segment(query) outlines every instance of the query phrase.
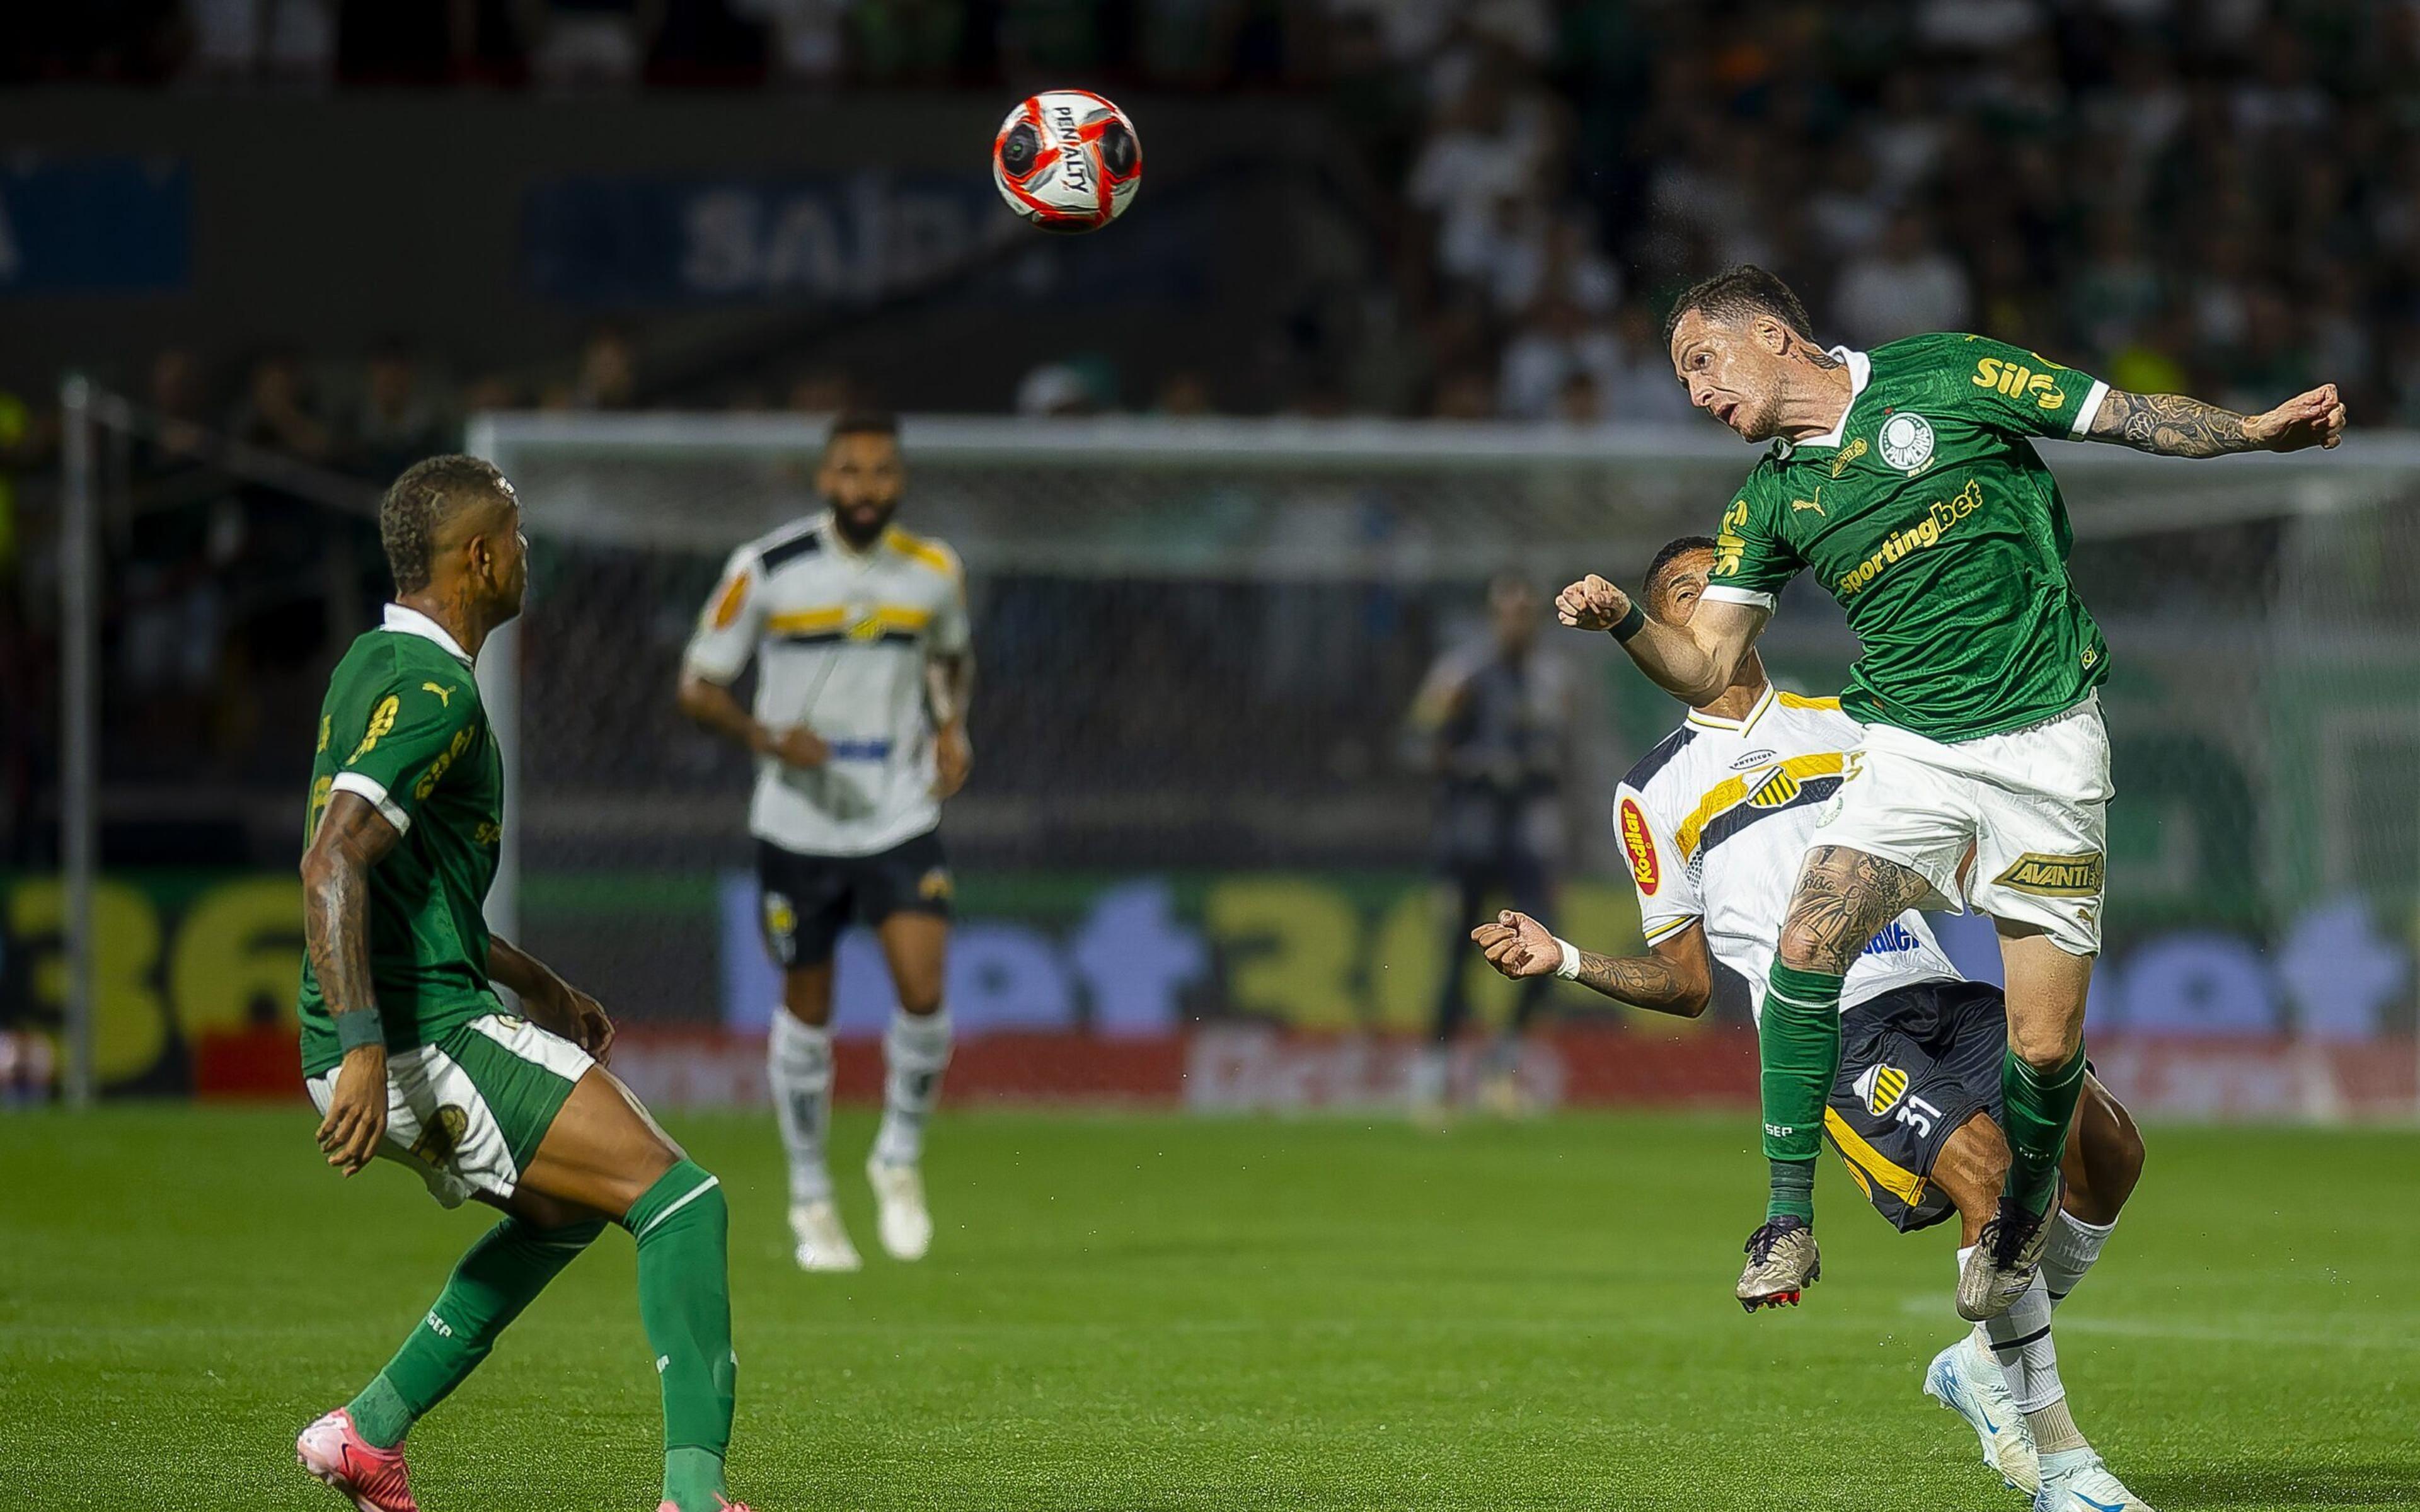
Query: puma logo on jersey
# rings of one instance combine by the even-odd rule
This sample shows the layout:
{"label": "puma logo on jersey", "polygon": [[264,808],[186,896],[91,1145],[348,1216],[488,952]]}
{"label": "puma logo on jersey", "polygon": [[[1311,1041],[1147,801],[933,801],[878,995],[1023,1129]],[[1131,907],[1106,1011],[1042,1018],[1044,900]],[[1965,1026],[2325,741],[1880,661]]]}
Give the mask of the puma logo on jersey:
{"label": "puma logo on jersey", "polygon": [[1814,490],[1815,497],[1810,499],[1794,499],[1791,501],[1791,507],[1793,512],[1807,511],[1810,510],[1824,517],[1828,518],[1820,502],[1821,486]]}
{"label": "puma logo on jersey", "polygon": [[448,687],[432,682],[424,682],[421,688],[437,694],[441,700],[441,704],[450,709],[450,695],[453,689]]}

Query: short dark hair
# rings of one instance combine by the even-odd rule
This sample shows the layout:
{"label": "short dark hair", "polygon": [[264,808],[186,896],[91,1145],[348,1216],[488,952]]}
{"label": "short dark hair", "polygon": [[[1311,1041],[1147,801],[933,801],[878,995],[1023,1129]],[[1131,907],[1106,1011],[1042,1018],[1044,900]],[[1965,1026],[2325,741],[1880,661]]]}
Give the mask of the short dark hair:
{"label": "short dark hair", "polygon": [[497,468],[484,459],[465,455],[442,455],[415,463],[399,475],[381,499],[379,511],[380,532],[398,596],[426,589],[432,576],[434,543],[442,526],[464,509],[485,501],[514,501],[512,486]]}
{"label": "short dark hair", "polygon": [[1692,309],[1702,312],[1709,320],[1734,320],[1759,314],[1771,315],[1809,343],[1815,340],[1810,316],[1795,293],[1779,277],[1754,264],[1741,264],[1703,280],[1683,291],[1667,315],[1662,334],[1668,348],[1680,320]]}
{"label": "short dark hair", "polygon": [[1713,537],[1693,534],[1677,537],[1661,548],[1652,560],[1642,581],[1642,596],[1651,602],[1658,595],[1660,580],[1677,560],[1697,551],[1715,551],[1718,546]]}
{"label": "short dark hair", "polygon": [[827,433],[826,449],[844,437],[853,435],[882,435],[897,439],[900,429],[899,421],[895,413],[882,409],[859,408],[843,410],[834,417]]}

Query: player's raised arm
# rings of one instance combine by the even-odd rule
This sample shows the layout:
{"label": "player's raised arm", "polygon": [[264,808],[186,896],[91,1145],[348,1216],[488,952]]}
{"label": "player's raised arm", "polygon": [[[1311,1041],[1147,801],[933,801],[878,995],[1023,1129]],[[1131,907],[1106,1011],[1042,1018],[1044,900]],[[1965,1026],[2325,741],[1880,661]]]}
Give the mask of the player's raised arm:
{"label": "player's raised arm", "polygon": [[334,791],[302,861],[306,949],[345,1055],[328,1110],[316,1136],[329,1162],[349,1176],[366,1165],[384,1132],[388,1103],[385,1039],[371,976],[367,911],[369,872],[400,841],[401,833],[361,791]]}
{"label": "player's raised arm", "polygon": [[1707,598],[1684,625],[1670,625],[1650,618],[1623,589],[1593,574],[1566,587],[1557,598],[1558,620],[1566,626],[1610,632],[1645,673],[1666,690],[1694,705],[1714,698],[1730,684],[1772,612],[1767,606]]}
{"label": "player's raised arm", "polygon": [[2314,446],[2332,449],[2340,443],[2347,422],[2346,409],[2335,384],[2325,384],[2294,397],[2264,413],[2247,416],[2180,394],[2139,394],[2110,389],[2084,438],[2115,442],[2158,455],[2202,458],[2252,451],[2291,452]]}
{"label": "player's raised arm", "polygon": [[1700,1017],[1712,999],[1712,967],[1701,924],[1694,922],[1652,944],[1647,956],[1616,958],[1587,951],[1556,937],[1543,923],[1526,914],[1505,910],[1496,922],[1479,925],[1469,936],[1499,974],[1517,980],[1554,974],[1631,1006],[1688,1018]]}

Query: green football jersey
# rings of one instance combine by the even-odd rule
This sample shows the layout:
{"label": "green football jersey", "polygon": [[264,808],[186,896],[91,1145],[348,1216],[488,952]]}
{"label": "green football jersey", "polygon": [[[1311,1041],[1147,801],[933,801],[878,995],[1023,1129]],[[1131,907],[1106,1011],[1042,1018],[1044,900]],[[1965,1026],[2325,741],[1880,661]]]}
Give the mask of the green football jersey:
{"label": "green football jersey", "polygon": [[1845,713],[1945,742],[1978,737],[2045,719],[2077,704],[2107,675],[2107,647],[2066,571],[2072,532],[2055,480],[2028,438],[2083,434],[2098,411],[2106,385],[2019,348],[1973,335],[1930,334],[1885,345],[1869,353],[1844,353],[1855,389],[1838,429],[1803,442],[1776,440],[1723,516],[1709,598],[1772,606],[1780,588],[1808,568],[1841,604],[1863,650],[1841,698]]}
{"label": "green football jersey", "polygon": [[[427,1043],[465,1022],[503,1009],[488,983],[489,936],[482,905],[498,869],[504,794],[502,764],[469,658],[435,622],[401,606],[389,605],[383,626],[360,636],[334,670],[322,705],[306,824],[306,846],[335,792],[353,792],[367,799],[402,834],[399,843],[370,871],[367,907],[370,973],[388,1048],[400,1051]],[[341,1051],[314,970],[306,957],[299,998],[304,1074],[315,1076],[339,1062]]]}

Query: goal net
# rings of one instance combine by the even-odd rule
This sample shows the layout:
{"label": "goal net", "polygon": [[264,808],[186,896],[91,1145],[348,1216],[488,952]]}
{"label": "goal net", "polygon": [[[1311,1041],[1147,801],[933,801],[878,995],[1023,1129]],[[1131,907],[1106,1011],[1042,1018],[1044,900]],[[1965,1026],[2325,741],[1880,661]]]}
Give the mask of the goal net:
{"label": "goal net", "polygon": [[[1590,569],[1632,580],[1661,542],[1709,528],[1755,454],[1702,428],[1589,433],[1497,424],[1123,420],[1052,422],[911,417],[904,429],[912,479],[901,523],[951,543],[968,564],[980,659],[975,780],[946,816],[974,976],[1001,1021],[1102,1027],[1244,1013],[1312,1027],[1411,1026],[1450,963],[1427,889],[1429,781],[1405,756],[1404,712],[1430,661],[1478,628],[1487,577],[1518,572],[1546,592]],[[2116,753],[2106,963],[2095,987],[2095,1030],[2360,1044],[2412,1032],[2412,944],[2420,840],[2420,442],[2358,438],[2335,453],[2195,464],[2048,442],[2077,527],[2073,569],[2114,649],[2105,701]],[[517,648],[482,659],[515,758],[514,856],[498,903],[536,949],[581,980],[613,983],[622,1012],[666,1023],[743,1022],[768,980],[752,953],[745,758],[685,724],[672,702],[681,645],[733,546],[817,506],[810,480],[822,429],[811,416],[484,416],[473,442],[517,481],[535,557]],[[1603,815],[1615,779],[1679,714],[1603,639],[1549,631],[1544,642],[1581,669],[1583,741],[1568,790],[1574,900],[1618,934],[1636,918]],[[1785,686],[1836,691],[1854,649],[1834,605],[1802,579],[1761,644]],[[1990,943],[1954,926],[1965,960],[1988,964]]]}

